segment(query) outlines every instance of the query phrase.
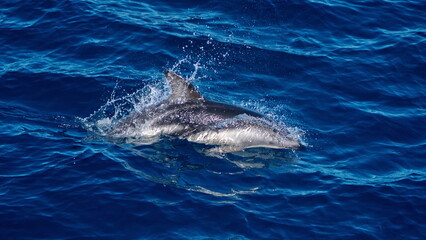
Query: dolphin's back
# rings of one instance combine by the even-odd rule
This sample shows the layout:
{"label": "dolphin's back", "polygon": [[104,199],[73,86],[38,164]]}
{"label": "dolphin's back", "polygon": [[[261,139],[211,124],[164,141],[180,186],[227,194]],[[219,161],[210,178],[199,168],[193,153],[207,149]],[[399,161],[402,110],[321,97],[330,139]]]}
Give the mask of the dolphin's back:
{"label": "dolphin's back", "polygon": [[205,101],[204,105],[205,105],[210,113],[214,114],[218,114],[226,118],[231,118],[235,117],[239,115],[243,115],[244,114],[249,116],[261,118],[263,117],[261,114],[242,108],[226,104],[216,102],[212,101]]}
{"label": "dolphin's back", "polygon": [[169,124],[185,124],[194,127],[198,127],[211,124],[228,119],[230,119],[240,115],[247,115],[253,117],[262,118],[262,115],[252,111],[230,105],[220,103],[211,101],[206,101],[193,101],[187,102],[183,104],[169,105],[158,113],[157,123],[162,125]]}

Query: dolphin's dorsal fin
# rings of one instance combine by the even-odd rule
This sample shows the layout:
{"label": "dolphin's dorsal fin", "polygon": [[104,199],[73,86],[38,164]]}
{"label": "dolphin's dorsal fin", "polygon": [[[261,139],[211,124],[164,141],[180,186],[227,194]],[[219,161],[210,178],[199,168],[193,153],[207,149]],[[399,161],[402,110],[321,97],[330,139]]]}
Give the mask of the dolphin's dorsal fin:
{"label": "dolphin's dorsal fin", "polygon": [[167,71],[166,70],[165,75],[172,89],[172,91],[171,95],[168,100],[169,103],[182,103],[193,100],[202,100],[204,99],[202,95],[198,92],[194,86],[181,76],[171,71]]}

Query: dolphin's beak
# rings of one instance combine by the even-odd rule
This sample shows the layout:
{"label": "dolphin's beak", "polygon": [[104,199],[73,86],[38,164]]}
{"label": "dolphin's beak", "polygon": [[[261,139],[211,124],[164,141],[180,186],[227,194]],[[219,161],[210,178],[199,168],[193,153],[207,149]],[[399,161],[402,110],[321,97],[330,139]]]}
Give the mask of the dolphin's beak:
{"label": "dolphin's beak", "polygon": [[299,143],[298,142],[298,146],[293,149],[302,150],[306,150],[306,147],[303,145]]}
{"label": "dolphin's beak", "polygon": [[286,144],[287,148],[291,149],[304,150],[305,148],[305,146],[303,145],[298,141],[294,139],[288,139],[288,143],[287,141]]}

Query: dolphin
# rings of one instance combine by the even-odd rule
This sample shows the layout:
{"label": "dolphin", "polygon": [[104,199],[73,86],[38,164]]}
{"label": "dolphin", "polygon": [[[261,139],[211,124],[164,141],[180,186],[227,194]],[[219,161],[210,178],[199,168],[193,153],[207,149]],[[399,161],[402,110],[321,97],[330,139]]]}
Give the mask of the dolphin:
{"label": "dolphin", "polygon": [[263,116],[259,113],[238,107],[205,99],[193,85],[181,76],[171,71],[166,71],[165,76],[171,88],[171,95],[164,101],[156,105],[131,114],[119,122],[112,132],[112,136],[130,137],[137,140],[144,139],[150,143],[159,141],[162,136],[175,136],[192,142],[216,146],[204,151],[214,153],[225,153],[241,151],[247,148],[253,148],[260,147],[265,148],[288,149],[297,149],[302,147],[299,141],[285,129],[279,126]]}

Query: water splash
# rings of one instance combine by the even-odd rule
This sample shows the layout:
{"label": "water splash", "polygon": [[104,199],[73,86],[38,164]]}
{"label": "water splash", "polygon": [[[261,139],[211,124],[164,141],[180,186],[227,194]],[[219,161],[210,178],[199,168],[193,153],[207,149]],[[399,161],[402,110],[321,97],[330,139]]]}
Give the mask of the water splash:
{"label": "water splash", "polygon": [[85,128],[91,132],[104,136],[108,134],[119,121],[134,112],[141,112],[146,109],[163,101],[170,93],[170,88],[166,86],[164,82],[156,79],[151,79],[149,84],[132,93],[126,94],[123,96],[117,96],[118,81],[115,86],[107,102],[97,110],[87,117],[79,119]]}

